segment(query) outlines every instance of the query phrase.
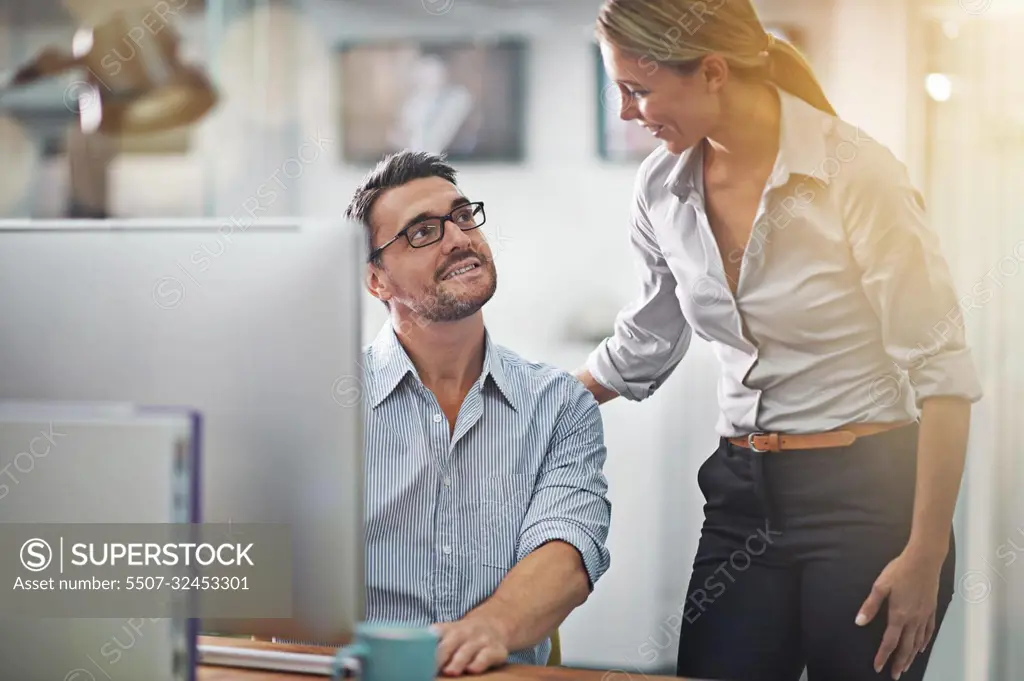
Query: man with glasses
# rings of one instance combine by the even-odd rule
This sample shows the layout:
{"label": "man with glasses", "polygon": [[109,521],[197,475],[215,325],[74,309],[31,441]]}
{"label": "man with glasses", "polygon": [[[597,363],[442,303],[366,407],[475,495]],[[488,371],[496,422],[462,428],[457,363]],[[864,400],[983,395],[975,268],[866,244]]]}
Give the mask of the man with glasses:
{"label": "man with glasses", "polygon": [[345,215],[365,226],[370,250],[365,282],[370,293],[388,307],[390,319],[364,354],[366,444],[367,620],[435,625],[441,636],[437,661],[443,674],[477,673],[506,662],[545,665],[551,649],[550,636],[571,611],[583,603],[610,564],[606,541],[611,515],[603,469],[606,453],[599,407],[590,393],[566,371],[527,361],[491,340],[480,311],[495,293],[497,278],[491,251],[479,227],[485,223],[484,203],[470,200],[457,188],[454,169],[437,155],[406,151],[385,157],[357,188]]}

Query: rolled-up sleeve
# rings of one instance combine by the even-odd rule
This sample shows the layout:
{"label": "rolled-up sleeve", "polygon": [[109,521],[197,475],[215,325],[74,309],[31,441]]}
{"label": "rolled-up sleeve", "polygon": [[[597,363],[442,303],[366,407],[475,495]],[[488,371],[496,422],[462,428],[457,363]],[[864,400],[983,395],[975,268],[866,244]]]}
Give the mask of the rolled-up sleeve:
{"label": "rolled-up sleeve", "polygon": [[558,417],[520,534],[517,550],[517,561],[547,542],[561,540],[575,547],[580,555],[589,578],[591,590],[610,565],[610,555],[606,545],[611,519],[611,505],[607,498],[607,483],[603,470],[606,454],[601,416],[596,399],[577,380],[567,380],[570,397]]}
{"label": "rolled-up sleeve", "polygon": [[634,401],[646,399],[662,385],[682,359],[690,344],[692,331],[684,316],[676,293],[677,283],[659,247],[649,219],[645,196],[646,172],[644,164],[638,172],[631,210],[629,240],[640,279],[640,293],[617,314],[612,336],[601,342],[587,359],[587,369],[597,382],[621,396]]}
{"label": "rolled-up sleeve", "polygon": [[842,206],[852,254],[859,267],[863,290],[879,320],[885,350],[895,364],[907,372],[919,407],[925,398],[936,396],[955,396],[974,402],[981,398],[982,390],[971,353],[966,341],[964,314],[937,236],[928,226],[923,198],[911,183],[905,168],[885,147],[873,145],[863,150],[864,156],[845,191]]}

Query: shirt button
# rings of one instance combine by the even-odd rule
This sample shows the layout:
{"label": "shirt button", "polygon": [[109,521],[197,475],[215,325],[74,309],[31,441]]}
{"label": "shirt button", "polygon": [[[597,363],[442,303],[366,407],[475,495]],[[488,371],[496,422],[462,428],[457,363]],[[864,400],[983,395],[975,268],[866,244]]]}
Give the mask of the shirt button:
{"label": "shirt button", "polygon": [[452,551],[451,546],[446,544],[443,548],[443,553],[446,555],[450,555]]}
{"label": "shirt button", "polygon": [[434,415],[433,419],[435,423],[440,423],[442,420],[442,414],[438,413]]}
{"label": "shirt button", "polygon": [[443,484],[446,486],[450,486],[452,481],[451,482],[451,478],[446,476],[443,480]]}

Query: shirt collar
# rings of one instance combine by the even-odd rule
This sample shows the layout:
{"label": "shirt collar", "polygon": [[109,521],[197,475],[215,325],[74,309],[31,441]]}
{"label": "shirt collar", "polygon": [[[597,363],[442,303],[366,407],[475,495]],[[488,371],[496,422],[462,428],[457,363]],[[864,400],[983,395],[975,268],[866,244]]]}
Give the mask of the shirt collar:
{"label": "shirt collar", "polygon": [[524,397],[508,379],[505,370],[507,368],[505,355],[492,340],[489,331],[485,331],[485,357],[481,380],[485,379],[488,375],[505,399],[514,410],[518,412],[525,401]]}
{"label": "shirt collar", "polygon": [[666,177],[665,187],[672,191],[682,198],[686,198],[693,192],[703,193],[703,144],[699,143],[682,152],[673,168]]}
{"label": "shirt collar", "polygon": [[411,373],[418,379],[418,373],[398,339],[389,320],[384,324],[371,345],[367,366],[364,367],[364,378],[370,406],[376,408],[387,396],[391,394],[406,375]]}
{"label": "shirt collar", "polygon": [[[784,185],[792,175],[801,175],[814,178],[826,185],[831,178],[825,136],[831,132],[835,119],[829,114],[819,110],[797,97],[780,88],[776,88],[780,99],[780,142],[779,153],[768,184],[774,187]],[[703,194],[703,144],[697,144],[683,152],[666,178],[664,186],[683,198],[693,191]]]}
{"label": "shirt collar", "polygon": [[[412,374],[415,380],[421,380],[415,367],[394,331],[392,324],[388,321],[382,328],[371,345],[371,360],[364,369],[367,395],[371,407],[375,408],[392,393],[408,374]],[[511,407],[518,412],[525,399],[507,378],[504,354],[493,341],[489,332],[485,328],[485,356],[480,378],[481,389],[488,376]]]}

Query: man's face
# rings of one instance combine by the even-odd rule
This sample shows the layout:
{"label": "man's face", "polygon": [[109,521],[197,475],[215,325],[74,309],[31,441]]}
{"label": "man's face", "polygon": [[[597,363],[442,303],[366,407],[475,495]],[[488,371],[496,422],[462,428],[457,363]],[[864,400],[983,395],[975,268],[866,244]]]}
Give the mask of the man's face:
{"label": "man's face", "polygon": [[[380,256],[381,267],[370,264],[366,283],[372,294],[393,306],[404,306],[427,321],[448,322],[463,319],[477,312],[493,296],[496,289],[496,273],[491,252],[481,230],[464,231],[448,219],[441,240],[420,248],[413,247],[405,235],[385,248]],[[370,220],[375,229],[373,247],[377,248],[409,226],[408,235],[415,237],[428,231],[426,220],[454,213],[465,223],[471,209],[457,210],[469,202],[456,186],[441,178],[432,177],[418,179],[384,192],[375,203]]]}

